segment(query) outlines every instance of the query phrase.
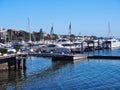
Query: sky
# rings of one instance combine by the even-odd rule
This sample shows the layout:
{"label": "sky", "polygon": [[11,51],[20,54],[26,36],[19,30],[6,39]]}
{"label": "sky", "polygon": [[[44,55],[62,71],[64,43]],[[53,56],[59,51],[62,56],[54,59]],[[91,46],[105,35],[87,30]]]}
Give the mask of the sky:
{"label": "sky", "polygon": [[29,32],[28,23],[28,16],[30,20],[30,23],[31,31],[39,31],[41,27],[46,33],[50,33],[50,30],[53,24],[54,32],[54,33],[59,34],[68,34],[69,32],[69,26],[71,22],[71,33],[77,35],[83,35],[81,36],[90,35],[101,36],[106,37],[108,34],[108,21],[110,24],[110,34],[111,36],[120,37],[120,0],[0,0],[0,27],[3,28],[9,29],[24,30]]}

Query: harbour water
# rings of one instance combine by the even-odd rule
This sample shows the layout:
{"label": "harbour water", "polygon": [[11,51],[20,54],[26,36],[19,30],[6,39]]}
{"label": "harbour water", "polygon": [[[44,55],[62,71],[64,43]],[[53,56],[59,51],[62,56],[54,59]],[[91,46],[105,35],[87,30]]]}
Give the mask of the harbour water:
{"label": "harbour water", "polygon": [[[77,62],[68,62],[64,61],[60,62],[53,62],[52,63],[51,58],[31,57],[28,57],[27,60],[26,65],[27,63],[27,68],[26,70],[12,71],[6,71],[0,72],[0,90],[119,90],[120,88],[120,60],[116,60],[94,59],[87,59],[81,60]],[[116,48],[118,49],[105,50],[90,52],[88,52],[84,54],[105,55],[120,55],[120,48]]]}

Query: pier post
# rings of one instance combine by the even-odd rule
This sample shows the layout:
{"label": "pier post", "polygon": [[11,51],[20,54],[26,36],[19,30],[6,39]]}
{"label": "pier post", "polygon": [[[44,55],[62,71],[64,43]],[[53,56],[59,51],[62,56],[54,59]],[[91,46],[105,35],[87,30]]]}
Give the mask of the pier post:
{"label": "pier post", "polygon": [[21,59],[18,59],[18,69],[19,69],[23,68],[21,66]]}
{"label": "pier post", "polygon": [[26,69],[26,59],[24,57],[23,62],[23,69]]}
{"label": "pier post", "polygon": [[93,40],[93,52],[95,49],[95,42]]}
{"label": "pier post", "polygon": [[89,41],[87,44],[89,48]]}
{"label": "pier post", "polygon": [[17,63],[16,58],[17,57],[12,57],[7,60],[8,65],[8,69],[11,70],[11,69],[14,70],[12,69],[16,70],[17,65],[16,61]]}
{"label": "pier post", "polygon": [[23,69],[23,75],[26,80],[27,74],[26,73],[26,69]]}
{"label": "pier post", "polygon": [[98,39],[98,48],[100,45],[100,39]]}
{"label": "pier post", "polygon": [[110,43],[110,50],[112,48],[111,41]]}
{"label": "pier post", "polygon": [[17,68],[17,60],[15,60],[17,59],[13,60],[14,66],[14,70],[18,69]]}
{"label": "pier post", "polygon": [[81,51],[83,54],[83,41],[81,44]]}
{"label": "pier post", "polygon": [[104,49],[104,48],[103,44],[101,48],[100,39],[98,37],[97,49],[97,50]]}
{"label": "pier post", "polygon": [[10,72],[11,68],[11,64],[9,60],[8,62],[8,69]]}
{"label": "pier post", "polygon": [[89,42],[87,42],[87,49],[86,47],[85,51],[89,51]]}
{"label": "pier post", "polygon": [[90,45],[90,41],[89,40],[88,45],[87,51],[91,51]]}

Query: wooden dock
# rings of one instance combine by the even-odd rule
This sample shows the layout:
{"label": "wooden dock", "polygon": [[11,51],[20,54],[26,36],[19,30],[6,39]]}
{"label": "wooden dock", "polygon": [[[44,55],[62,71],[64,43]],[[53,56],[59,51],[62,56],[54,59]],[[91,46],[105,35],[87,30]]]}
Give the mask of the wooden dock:
{"label": "wooden dock", "polygon": [[79,60],[88,58],[87,57],[87,56],[79,54],[71,54],[69,55],[57,55],[53,57],[52,56],[52,61],[66,61],[64,60],[70,61]]}
{"label": "wooden dock", "polygon": [[[7,55],[0,56],[0,71],[7,70],[11,70],[12,69],[16,70],[17,69],[21,69],[23,65],[23,69],[24,68],[26,68],[26,61],[25,63],[27,55],[28,54],[5,54]],[[21,64],[21,60],[23,60],[23,64],[22,66]]]}
{"label": "wooden dock", "polygon": [[42,53],[38,54],[29,54],[32,56],[45,57],[51,57],[53,61],[62,60],[60,61],[67,60],[72,61],[70,60],[74,61],[73,60],[86,59],[88,57],[86,55],[80,54],[65,54],[51,53]]}
{"label": "wooden dock", "polygon": [[64,54],[50,53],[42,53],[38,54],[29,54],[32,56],[45,57],[51,57],[53,61],[58,60],[62,60],[60,61],[66,60],[70,60],[68,61],[73,60],[88,59],[86,58],[91,59],[120,59],[120,56],[116,56],[104,55],[87,55],[89,56],[82,54]]}
{"label": "wooden dock", "polygon": [[27,54],[30,56],[43,57],[52,57],[57,55],[61,55],[63,54],[51,53],[31,53]]}
{"label": "wooden dock", "polygon": [[119,59],[120,61],[120,56],[116,56],[104,55],[95,55],[91,56],[88,56],[88,59]]}
{"label": "wooden dock", "polygon": [[59,61],[57,60],[62,61],[66,60],[70,61],[73,60],[71,61],[77,60],[90,59],[107,59],[120,60],[120,56],[116,56],[104,55],[93,55],[89,56],[80,54],[74,54],[76,55],[72,54],[74,55],[70,54],[72,55],[63,55],[59,56],[59,55],[52,57],[53,62],[54,61]]}

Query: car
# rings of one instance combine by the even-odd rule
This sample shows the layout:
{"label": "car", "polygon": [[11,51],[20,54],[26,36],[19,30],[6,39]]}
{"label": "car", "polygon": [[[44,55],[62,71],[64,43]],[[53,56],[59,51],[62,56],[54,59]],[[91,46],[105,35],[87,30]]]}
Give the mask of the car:
{"label": "car", "polygon": [[22,52],[27,52],[28,51],[27,47],[21,47],[20,50]]}
{"label": "car", "polygon": [[15,47],[9,47],[8,49],[8,53],[13,54],[11,53],[16,53],[16,49],[13,48]]}

